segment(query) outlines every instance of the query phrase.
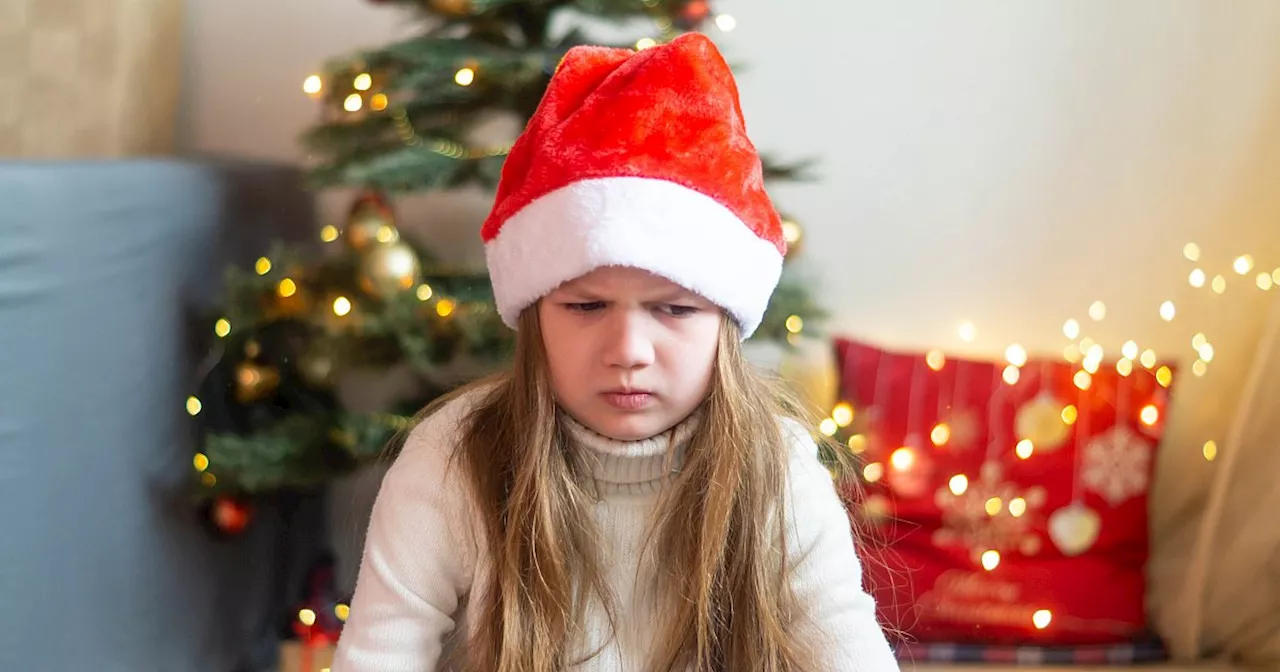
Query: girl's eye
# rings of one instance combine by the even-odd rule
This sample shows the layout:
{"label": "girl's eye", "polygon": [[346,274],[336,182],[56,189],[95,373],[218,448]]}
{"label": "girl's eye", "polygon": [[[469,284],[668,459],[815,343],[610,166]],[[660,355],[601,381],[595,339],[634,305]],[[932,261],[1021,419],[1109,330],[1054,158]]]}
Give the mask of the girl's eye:
{"label": "girl's eye", "polygon": [[698,312],[698,308],[692,306],[688,306],[672,304],[662,304],[662,311],[674,317],[683,317],[691,315]]}
{"label": "girl's eye", "polygon": [[565,303],[565,305],[570,311],[582,313],[587,313],[597,311],[604,308],[604,303],[600,301],[596,301],[592,302]]}

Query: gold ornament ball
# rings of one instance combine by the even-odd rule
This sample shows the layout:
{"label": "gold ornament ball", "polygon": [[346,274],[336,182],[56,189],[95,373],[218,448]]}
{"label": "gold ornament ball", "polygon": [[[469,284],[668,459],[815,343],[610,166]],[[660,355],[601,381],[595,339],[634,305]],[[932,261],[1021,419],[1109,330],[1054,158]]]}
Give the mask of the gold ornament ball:
{"label": "gold ornament ball", "polygon": [[399,241],[400,237],[392,218],[388,217],[383,213],[376,210],[367,210],[355,214],[348,223],[345,232],[347,243],[350,247],[358,251],[365,250],[381,243],[391,244]]}
{"label": "gold ornament ball", "polygon": [[787,216],[782,216],[782,233],[788,247],[786,255],[786,259],[791,259],[798,255],[802,247],[804,236],[804,232],[799,222],[792,218]]}
{"label": "gold ornament ball", "polygon": [[242,362],[237,367],[236,371],[235,394],[236,400],[240,403],[250,403],[267,398],[275,391],[280,379],[279,373],[272,367],[264,366],[251,362]]}
{"label": "gold ornament ball", "polygon": [[469,15],[472,10],[472,4],[471,0],[431,0],[429,4],[434,11],[447,15],[457,17]]}
{"label": "gold ornament ball", "polygon": [[419,283],[421,268],[417,256],[410,247],[402,243],[395,243],[376,246],[366,251],[361,258],[359,276],[361,287],[368,295],[384,299],[398,293],[415,288]]}

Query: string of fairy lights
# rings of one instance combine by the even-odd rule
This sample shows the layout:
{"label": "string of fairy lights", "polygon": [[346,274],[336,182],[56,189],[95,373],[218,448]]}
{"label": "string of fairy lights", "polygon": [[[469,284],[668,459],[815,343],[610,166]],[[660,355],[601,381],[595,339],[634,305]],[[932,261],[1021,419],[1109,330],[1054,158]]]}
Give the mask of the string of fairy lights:
{"label": "string of fairy lights", "polygon": [[[1081,320],[1070,318],[1063,323],[1062,333],[1070,342],[1063,350],[1062,359],[1080,368],[1073,374],[1073,383],[1081,390],[1088,390],[1106,355],[1104,346],[1085,334]],[[1161,365],[1154,348],[1140,348],[1138,341],[1130,339],[1121,344],[1114,366],[1119,375],[1127,377],[1139,367],[1151,371],[1160,385],[1167,388],[1173,384],[1173,370],[1167,365]],[[1202,252],[1198,243],[1186,243],[1182,255],[1196,266],[1188,272],[1187,281],[1190,287],[1197,289],[1209,288],[1216,295],[1224,294],[1228,285],[1228,274],[1217,273],[1212,276],[1201,266]],[[1280,266],[1270,270],[1258,270],[1253,256],[1245,254],[1233,258],[1231,269],[1236,275],[1250,278],[1254,287],[1262,292],[1280,288]],[[1189,369],[1194,377],[1204,377],[1217,354],[1215,347],[1203,331],[1197,331],[1190,339],[1191,350],[1196,356]],[[1017,385],[1028,362],[1028,353],[1022,345],[1015,343],[1005,348],[1002,380],[1009,385]],[[847,402],[840,402],[820,424],[819,431],[830,437],[853,422],[854,410]],[[939,371],[947,364],[947,357],[941,349],[934,348],[925,353],[925,361],[930,370]],[[957,334],[963,342],[973,343],[979,331],[973,321],[964,321],[958,326]],[[1164,322],[1173,322],[1178,313],[1174,300],[1164,300],[1155,310]],[[1104,300],[1091,302],[1086,311],[1089,320],[1100,323],[1108,314]],[[940,422],[930,432],[931,442],[938,446],[945,445],[950,434],[950,427]],[[1159,422],[1159,413],[1154,405],[1144,405],[1138,412],[1139,421],[1149,426]],[[1074,423],[1078,412],[1074,405],[1068,404],[1062,408],[1061,420],[1069,425]],[[1202,453],[1207,462],[1217,457],[1217,441],[1209,440],[1203,444]],[[849,441],[849,448],[857,453],[865,449],[865,436],[855,435]],[[1023,439],[1015,448],[1019,457],[1028,458],[1034,448]],[[804,324],[796,317],[788,321],[788,329],[798,336]],[[867,476],[878,474],[874,467]]]}

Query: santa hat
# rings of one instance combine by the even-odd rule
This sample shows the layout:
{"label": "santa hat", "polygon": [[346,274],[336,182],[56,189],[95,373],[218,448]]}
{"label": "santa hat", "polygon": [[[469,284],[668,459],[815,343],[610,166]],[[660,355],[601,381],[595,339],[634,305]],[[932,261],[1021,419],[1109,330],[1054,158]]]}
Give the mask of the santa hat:
{"label": "santa hat", "polygon": [[738,322],[744,338],[755,331],[779,279],[786,246],[779,217],[764,190],[761,160],[746,133],[733,74],[713,43],[701,34],[689,33],[663,45],[639,51],[597,47],[574,47],[563,58],[538,108],[504,163],[495,204],[481,231],[497,307],[505,323],[514,328],[521,311],[563,283],[603,266],[633,266],[666,278],[716,303]]}

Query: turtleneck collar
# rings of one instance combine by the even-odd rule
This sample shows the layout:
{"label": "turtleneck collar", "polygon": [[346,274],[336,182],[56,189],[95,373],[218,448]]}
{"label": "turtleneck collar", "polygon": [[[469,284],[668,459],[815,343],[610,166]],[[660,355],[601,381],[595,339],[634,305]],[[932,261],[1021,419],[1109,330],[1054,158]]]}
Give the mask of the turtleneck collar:
{"label": "turtleneck collar", "polygon": [[623,494],[637,495],[654,494],[660,491],[665,476],[678,472],[694,433],[701,423],[703,412],[700,407],[674,427],[654,437],[635,441],[620,441],[599,434],[581,424],[561,410],[560,416],[572,447],[583,450],[587,457],[600,495]]}

